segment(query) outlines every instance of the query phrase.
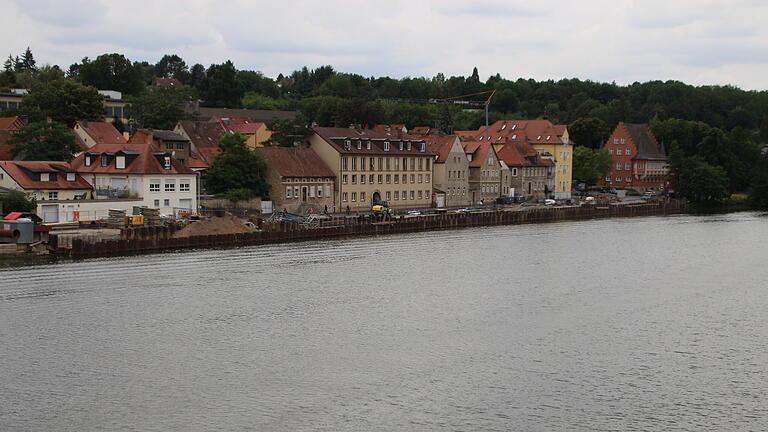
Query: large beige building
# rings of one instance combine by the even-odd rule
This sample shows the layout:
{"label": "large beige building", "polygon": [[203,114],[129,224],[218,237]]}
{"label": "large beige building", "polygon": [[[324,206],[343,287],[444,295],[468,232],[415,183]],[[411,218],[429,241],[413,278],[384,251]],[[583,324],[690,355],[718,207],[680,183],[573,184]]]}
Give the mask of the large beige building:
{"label": "large beige building", "polygon": [[334,199],[334,174],[318,156],[313,150],[303,147],[260,147],[256,150],[267,162],[266,179],[270,186],[269,195],[275,210],[286,210],[290,212],[300,213],[313,212],[317,213],[333,211]]}
{"label": "large beige building", "polygon": [[352,211],[370,210],[372,204],[385,201],[393,208],[424,208],[432,205],[432,168],[434,153],[428,150],[424,140],[409,136],[399,131],[394,131],[348,128],[313,127],[315,133],[310,138],[310,146],[332,171],[336,177],[334,204],[337,210],[343,211],[348,208]]}

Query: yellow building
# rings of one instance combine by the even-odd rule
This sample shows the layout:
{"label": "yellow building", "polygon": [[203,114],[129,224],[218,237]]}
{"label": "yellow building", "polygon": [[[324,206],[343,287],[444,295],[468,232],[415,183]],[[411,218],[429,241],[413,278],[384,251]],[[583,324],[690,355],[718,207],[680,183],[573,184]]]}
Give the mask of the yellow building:
{"label": "yellow building", "polygon": [[253,149],[257,147],[263,147],[265,142],[271,138],[272,133],[263,122],[256,122],[247,117],[215,117],[215,120],[219,122],[225,131],[234,132],[239,132],[247,138],[246,144],[249,148]]}
{"label": "yellow building", "polygon": [[428,150],[424,140],[409,136],[399,131],[389,131],[365,129],[314,127],[314,133],[310,138],[310,146],[333,172],[336,178],[334,204],[336,211],[363,211],[371,209],[372,204],[387,201],[392,208],[426,208],[432,204],[432,165],[435,154]]}

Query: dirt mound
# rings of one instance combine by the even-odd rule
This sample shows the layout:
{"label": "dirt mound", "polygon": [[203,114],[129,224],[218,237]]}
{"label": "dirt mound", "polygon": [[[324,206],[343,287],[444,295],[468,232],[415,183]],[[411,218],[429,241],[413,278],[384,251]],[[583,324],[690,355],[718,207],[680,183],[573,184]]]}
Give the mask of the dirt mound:
{"label": "dirt mound", "polygon": [[212,218],[194,221],[182,229],[176,232],[173,236],[175,238],[209,235],[244,233],[252,232],[241,220],[235,217],[212,217]]}

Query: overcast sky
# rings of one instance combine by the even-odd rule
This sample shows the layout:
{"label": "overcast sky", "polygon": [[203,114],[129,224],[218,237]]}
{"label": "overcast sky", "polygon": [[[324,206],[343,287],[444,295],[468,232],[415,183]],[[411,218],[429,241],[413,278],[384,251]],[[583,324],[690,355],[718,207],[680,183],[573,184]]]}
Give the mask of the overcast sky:
{"label": "overcast sky", "polygon": [[29,45],[39,64],[58,64],[64,69],[86,56],[93,58],[103,53],[118,52],[134,60],[158,61],[164,53],[177,53],[190,65],[200,62],[206,66],[231,59],[239,69],[259,70],[272,77],[303,67],[330,64],[338,71],[398,78],[407,76],[468,75],[476,65],[483,80],[496,72],[507,78],[559,79],[572,77],[624,84],[639,81],[676,79],[693,84],[731,84],[746,89],[768,89],[768,0],[464,0],[400,0],[378,1],[352,0],[283,0],[279,1],[235,0],[131,0],[127,1],[49,0],[0,0],[0,40],[4,56],[20,54]]}

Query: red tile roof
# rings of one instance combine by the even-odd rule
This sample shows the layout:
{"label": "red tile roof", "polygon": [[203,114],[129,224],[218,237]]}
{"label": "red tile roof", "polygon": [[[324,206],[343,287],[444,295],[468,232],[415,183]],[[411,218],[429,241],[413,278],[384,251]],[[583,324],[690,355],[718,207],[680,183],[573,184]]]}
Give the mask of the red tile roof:
{"label": "red tile roof", "polygon": [[16,145],[7,142],[12,138],[12,132],[7,130],[0,130],[0,160],[13,160],[14,156],[11,151]]}
{"label": "red tile roof", "polygon": [[[44,189],[92,189],[92,185],[81,176],[76,173],[74,181],[67,181],[66,177],[66,173],[72,173],[76,171],[69,163],[63,162],[35,161],[0,161],[0,167],[17,183],[25,190]],[[39,173],[53,173],[55,178],[51,181],[46,181],[34,180],[39,177]]]}
{"label": "red tile roof", "polygon": [[438,157],[435,163],[443,163],[446,161],[455,142],[459,137],[455,135],[429,135],[424,137],[424,139],[427,144],[427,149],[438,155]]}
{"label": "red tile roof", "polygon": [[157,86],[166,87],[182,87],[183,85],[180,81],[174,78],[161,78],[161,77],[156,79],[156,84]]}
{"label": "red tile roof", "polygon": [[[72,166],[77,172],[98,173],[143,174],[192,174],[193,170],[171,157],[171,169],[165,169],[162,162],[164,155],[170,156],[170,154],[160,150],[152,144],[127,144],[98,144],[87,151],[81,154],[72,161]],[[123,152],[126,157],[126,166],[123,170],[116,168],[115,155],[119,152]],[[90,166],[85,166],[85,159],[89,155],[92,161]],[[107,166],[101,166],[101,159],[107,157]]]}
{"label": "red tile roof", "polygon": [[566,129],[566,125],[554,125],[548,120],[543,119],[541,120],[498,120],[487,127],[483,126],[474,131],[459,131],[455,132],[463,137],[484,141],[491,141],[495,143],[503,143],[513,140],[525,140],[530,143],[535,144],[562,144],[562,136]]}
{"label": "red tile roof", "polygon": [[410,135],[422,135],[420,136],[429,135],[441,135],[439,129],[427,126],[417,126],[408,131]]}
{"label": "red tile roof", "polygon": [[111,123],[107,122],[79,121],[75,123],[75,129],[81,128],[84,131],[98,144],[123,144],[127,142],[124,137]]}
{"label": "red tile roof", "polygon": [[183,120],[178,122],[177,129],[183,130],[185,134],[189,137],[195,147],[199,150],[203,148],[219,148],[219,140],[225,130],[219,122],[200,122],[185,120]]}
{"label": "red tile roof", "polygon": [[490,142],[476,141],[470,141],[466,142],[462,142],[466,154],[472,154],[472,160],[467,164],[471,168],[481,167],[489,152],[490,151],[494,151]]}
{"label": "red tile roof", "polygon": [[256,149],[267,161],[269,165],[279,173],[282,177],[335,177],[333,172],[312,149],[300,147],[261,147]]}
{"label": "red tile roof", "polygon": [[255,134],[260,128],[264,126],[264,122],[256,122],[248,117],[227,117],[219,116],[214,119],[220,123],[224,130],[233,131],[237,131],[244,134]]}
{"label": "red tile roof", "polygon": [[26,122],[24,118],[17,116],[13,117],[0,117],[0,130],[5,131],[13,131],[17,130],[26,125]]}

